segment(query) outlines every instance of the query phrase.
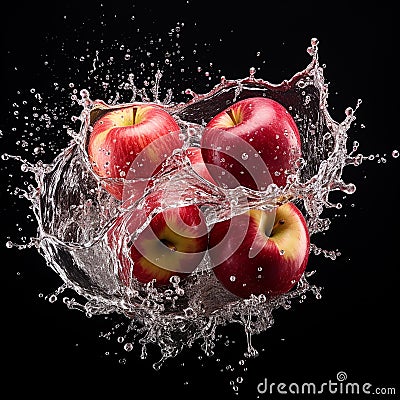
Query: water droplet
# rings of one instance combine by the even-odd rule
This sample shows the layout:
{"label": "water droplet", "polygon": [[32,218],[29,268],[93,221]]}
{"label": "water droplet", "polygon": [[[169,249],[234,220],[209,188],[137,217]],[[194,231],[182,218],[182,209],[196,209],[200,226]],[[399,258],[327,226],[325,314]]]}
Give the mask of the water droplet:
{"label": "water droplet", "polygon": [[392,157],[394,158],[398,158],[399,156],[399,151],[397,150],[393,150],[392,153]]}
{"label": "water droplet", "polygon": [[29,166],[27,164],[23,163],[22,165],[21,163],[21,171],[23,172],[27,172],[29,170]]}
{"label": "water droplet", "polygon": [[48,299],[49,302],[52,303],[56,302],[57,300],[57,296],[54,294],[52,294]]}
{"label": "water droplet", "polygon": [[243,153],[241,156],[241,157],[243,160],[247,160],[249,156],[248,155],[247,153]]}
{"label": "water droplet", "polygon": [[354,112],[354,111],[352,107],[347,107],[345,111],[346,116],[351,116]]}
{"label": "water droplet", "polygon": [[128,352],[132,351],[133,350],[133,346],[132,343],[126,343],[124,346],[124,350]]}
{"label": "water droplet", "polygon": [[311,39],[311,45],[313,46],[317,46],[319,42],[319,41],[318,39],[314,37],[314,38]]}
{"label": "water droplet", "polygon": [[267,300],[266,296],[264,294],[260,294],[258,297],[260,303],[265,303]]}
{"label": "water droplet", "polygon": [[84,89],[80,90],[80,95],[82,99],[86,99],[89,98],[89,91],[87,89]]}
{"label": "water droplet", "polygon": [[172,275],[174,276],[170,276],[172,277],[169,279],[172,284],[175,285],[179,284],[180,280],[180,277],[176,275]]}
{"label": "water droplet", "polygon": [[231,282],[233,282],[237,279],[236,278],[233,274],[232,276],[229,277],[231,278],[229,278]]}
{"label": "water droplet", "polygon": [[190,307],[189,307],[185,309],[184,308],[184,313],[187,318],[192,318],[196,316],[196,312]]}

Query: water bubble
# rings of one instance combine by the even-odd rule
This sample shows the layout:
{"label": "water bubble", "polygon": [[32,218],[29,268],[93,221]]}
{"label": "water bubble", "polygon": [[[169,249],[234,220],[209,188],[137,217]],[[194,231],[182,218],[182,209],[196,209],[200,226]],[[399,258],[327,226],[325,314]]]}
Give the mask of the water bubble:
{"label": "water bubble", "polygon": [[392,153],[392,157],[394,158],[398,158],[399,156],[399,151],[397,150],[393,150]]}
{"label": "water bubble", "polygon": [[84,89],[80,90],[80,95],[82,99],[86,99],[89,98],[89,91],[87,89]]}
{"label": "water bubble", "polygon": [[259,303],[265,303],[267,301],[267,297],[263,294],[260,294],[258,297]]}
{"label": "water bubble", "polygon": [[247,153],[242,153],[241,157],[243,160],[247,160],[249,157]]}
{"label": "water bubble", "polygon": [[54,294],[53,294],[49,296],[48,301],[51,303],[53,303],[57,301],[57,296]]}
{"label": "water bubble", "polygon": [[13,243],[11,241],[7,241],[5,245],[6,245],[6,247],[10,249],[11,248],[13,247]]}
{"label": "water bubble", "polygon": [[126,343],[124,346],[124,350],[128,352],[132,351],[133,350],[133,346],[132,343]]}
{"label": "water bubble", "polygon": [[9,159],[9,155],[5,153],[4,152],[1,156],[1,159],[5,161]]}
{"label": "water bubble", "polygon": [[354,111],[352,107],[347,107],[345,110],[345,112],[346,116],[350,116],[353,115]]}
{"label": "water bubble", "polygon": [[314,38],[311,39],[311,45],[313,46],[317,46],[319,42],[319,41],[318,39],[314,37]]}
{"label": "water bubble", "polygon": [[176,275],[172,275],[174,276],[170,276],[172,277],[169,279],[172,284],[175,285],[179,284],[180,280],[180,277]]}
{"label": "water bubble", "polygon": [[186,317],[191,318],[195,317],[196,316],[196,312],[192,309],[194,308],[189,307],[185,309],[184,308],[184,313]]}
{"label": "water bubble", "polygon": [[342,190],[344,190],[342,191],[348,194],[353,194],[356,190],[356,186],[354,184],[350,183],[350,184],[344,186]]}
{"label": "water bubble", "polygon": [[231,282],[233,282],[237,279],[236,278],[233,274],[232,276],[229,277],[231,278],[229,278]]}

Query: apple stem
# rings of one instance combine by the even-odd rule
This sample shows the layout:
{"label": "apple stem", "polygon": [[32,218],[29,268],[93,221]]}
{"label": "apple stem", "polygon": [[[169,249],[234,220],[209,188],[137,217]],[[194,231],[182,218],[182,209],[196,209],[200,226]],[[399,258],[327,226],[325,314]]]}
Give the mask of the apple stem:
{"label": "apple stem", "polygon": [[132,123],[133,125],[137,122],[136,121],[137,107],[133,107],[132,110]]}
{"label": "apple stem", "polygon": [[236,124],[237,126],[237,121],[236,121],[234,113],[232,109],[227,110],[226,112],[231,119],[235,126]]}

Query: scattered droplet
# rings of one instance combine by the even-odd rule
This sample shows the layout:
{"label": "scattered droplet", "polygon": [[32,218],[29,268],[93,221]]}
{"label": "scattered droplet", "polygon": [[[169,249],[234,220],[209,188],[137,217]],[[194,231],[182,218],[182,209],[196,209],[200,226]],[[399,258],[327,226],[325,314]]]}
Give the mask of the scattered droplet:
{"label": "scattered droplet", "polygon": [[132,343],[126,343],[124,346],[124,350],[128,352],[132,351],[133,350],[133,346]]}

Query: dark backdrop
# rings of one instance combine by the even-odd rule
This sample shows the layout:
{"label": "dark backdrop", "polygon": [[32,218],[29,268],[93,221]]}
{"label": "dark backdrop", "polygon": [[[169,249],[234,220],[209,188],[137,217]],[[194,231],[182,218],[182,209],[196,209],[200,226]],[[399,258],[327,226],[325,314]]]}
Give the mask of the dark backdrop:
{"label": "dark backdrop", "polygon": [[[312,37],[320,39],[320,64],[326,64],[325,74],[329,87],[329,109],[334,119],[343,120],[345,107],[355,106],[359,97],[363,102],[357,112],[357,122],[349,134],[360,143],[359,152],[380,156],[357,168],[349,167],[343,177],[357,185],[357,191],[343,202],[344,207],[333,220],[332,228],[318,239],[318,244],[329,249],[339,249],[342,255],[335,261],[311,255],[312,268],[318,270],[311,281],[323,287],[321,300],[311,297],[287,311],[275,313],[275,326],[253,339],[260,356],[241,365],[246,342],[242,328],[232,326],[220,331],[230,342],[229,346],[219,344],[214,358],[207,359],[198,348],[186,351],[157,372],[150,365],[159,358],[157,351],[150,350],[148,359],[141,361],[139,349],[125,353],[113,334],[111,341],[98,336],[114,329],[118,316],[88,318],[78,311],[69,310],[61,301],[51,304],[42,297],[56,290],[62,282],[34,250],[6,249],[5,242],[34,234],[34,224],[27,219],[29,202],[9,193],[23,180],[18,163],[1,161],[2,311],[2,346],[3,385],[16,393],[26,390],[39,395],[69,393],[75,397],[84,389],[95,395],[111,389],[114,395],[136,395],[139,389],[145,387],[150,397],[181,398],[215,395],[221,398],[268,398],[257,393],[257,384],[267,378],[269,382],[326,382],[340,371],[346,372],[348,382],[369,382],[375,387],[395,387],[398,383],[395,354],[398,349],[397,307],[398,231],[399,219],[397,194],[399,161],[390,155],[394,149],[400,150],[394,96],[397,88],[395,63],[394,10],[390,8],[335,6],[322,10],[319,5],[308,2],[293,9],[289,6],[261,6],[263,2],[225,3],[183,1],[159,7],[149,3],[81,2],[40,5],[34,2],[10,4],[0,23],[1,57],[1,151],[17,152],[30,159],[18,135],[25,121],[15,118],[15,110],[24,116],[23,101],[31,87],[43,94],[43,102],[60,100],[60,118],[67,120],[76,109],[69,104],[70,93],[53,91],[54,81],[65,87],[69,79],[78,87],[84,87],[95,51],[121,56],[120,44],[131,50],[131,67],[134,71],[148,49],[165,64],[166,51],[173,53],[176,32],[167,34],[180,23],[184,23],[180,33],[180,55],[171,54],[171,60],[185,57],[171,67],[163,65],[167,72],[166,85],[177,86],[179,96],[186,85],[205,93],[224,75],[230,78],[245,77],[252,65],[258,67],[257,76],[277,83],[305,67],[310,58],[306,51]],[[53,139],[46,135],[39,133],[57,149],[68,140],[62,130]],[[182,79],[168,78],[168,72],[183,67]],[[231,382],[243,377],[236,395]],[[79,57],[88,54],[89,58],[79,64]],[[158,36],[163,38],[162,45],[156,46]],[[209,68],[211,81],[204,73]],[[52,157],[50,150],[42,158]],[[149,37],[155,38],[149,47]],[[383,156],[388,162],[378,161]]]}

